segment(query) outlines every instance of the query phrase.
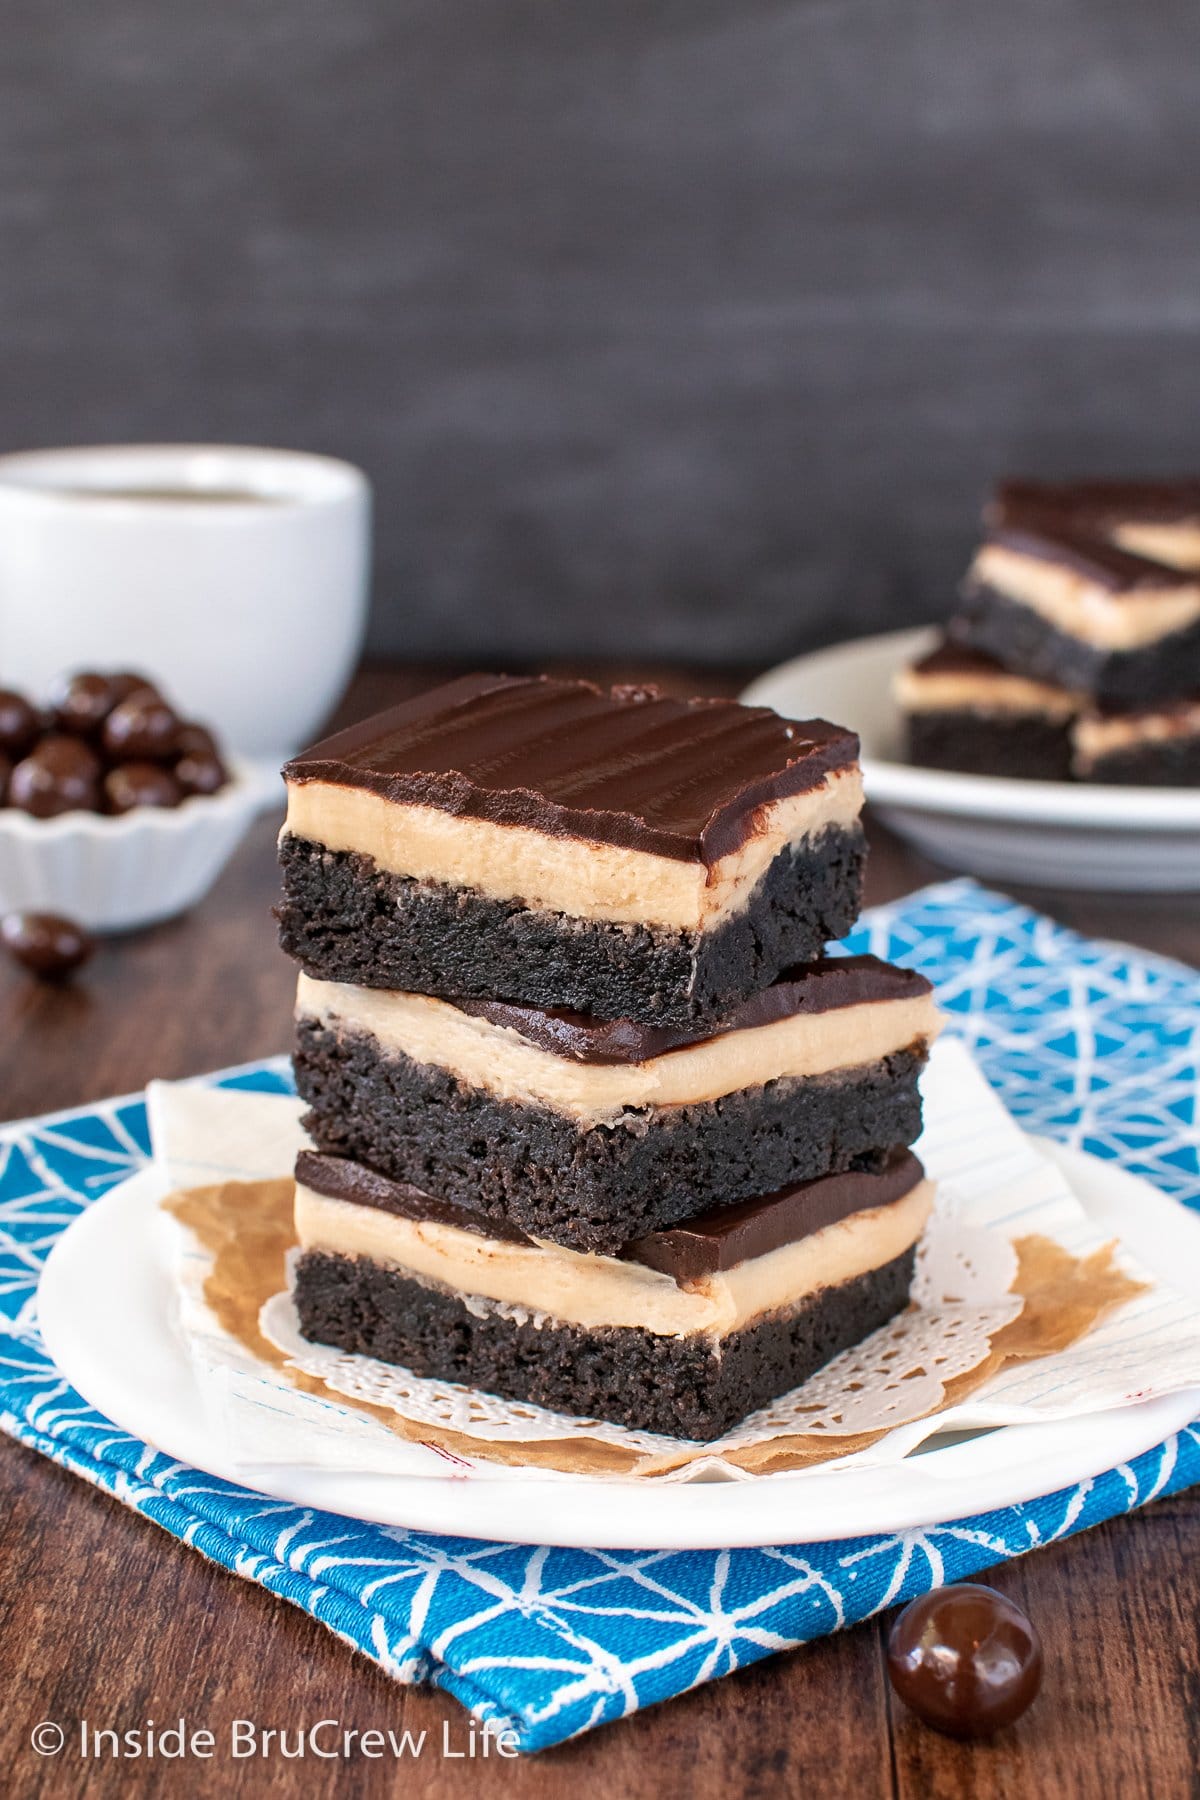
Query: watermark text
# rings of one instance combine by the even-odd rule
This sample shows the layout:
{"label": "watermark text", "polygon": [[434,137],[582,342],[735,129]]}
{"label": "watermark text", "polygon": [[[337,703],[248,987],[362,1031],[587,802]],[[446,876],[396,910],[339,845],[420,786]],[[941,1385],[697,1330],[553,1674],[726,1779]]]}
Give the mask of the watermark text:
{"label": "watermark text", "polygon": [[83,1762],[226,1760],[418,1760],[425,1756],[454,1761],[517,1757],[517,1733],[507,1728],[486,1728],[473,1719],[443,1721],[440,1730],[353,1726],[333,1717],[289,1725],[234,1718],[219,1730],[198,1726],[182,1717],[165,1723],[148,1718],[132,1725],[106,1725],[84,1718],[67,1727],[55,1720],[42,1720],[29,1731],[30,1746],[40,1757],[71,1755]]}

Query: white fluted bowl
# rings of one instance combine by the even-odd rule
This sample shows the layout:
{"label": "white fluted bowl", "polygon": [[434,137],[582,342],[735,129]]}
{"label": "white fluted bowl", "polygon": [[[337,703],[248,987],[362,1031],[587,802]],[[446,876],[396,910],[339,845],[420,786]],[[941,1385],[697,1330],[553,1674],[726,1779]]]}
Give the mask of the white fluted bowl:
{"label": "white fluted bowl", "polygon": [[60,913],[99,934],[117,933],[158,923],[186,911],[206,896],[258,812],[271,805],[280,793],[279,783],[254,764],[227,757],[231,781],[214,795],[189,797],[176,808],[141,807],[114,818],[79,810],[42,820],[10,807],[0,810],[0,913],[29,910]]}

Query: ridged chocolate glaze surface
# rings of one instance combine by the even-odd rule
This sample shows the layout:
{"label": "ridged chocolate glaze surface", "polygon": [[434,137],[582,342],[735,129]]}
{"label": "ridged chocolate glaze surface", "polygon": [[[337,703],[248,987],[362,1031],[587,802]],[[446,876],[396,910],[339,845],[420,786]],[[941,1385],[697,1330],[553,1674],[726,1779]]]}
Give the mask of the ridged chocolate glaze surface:
{"label": "ridged chocolate glaze surface", "polygon": [[[879,1173],[849,1171],[806,1182],[729,1207],[711,1209],[683,1225],[649,1233],[618,1250],[618,1257],[666,1274],[682,1286],[797,1241],[854,1214],[894,1203],[912,1190],[925,1176],[919,1161],[908,1150],[895,1150]],[[530,1243],[533,1239],[506,1222],[489,1219],[426,1194],[411,1185],[393,1182],[357,1162],[304,1150],[297,1159],[295,1178],[308,1188],[327,1197],[409,1219],[447,1225],[479,1235],[510,1242]]]}
{"label": "ridged chocolate glaze surface", "polygon": [[626,1019],[603,1020],[569,1009],[542,1009],[486,999],[459,999],[451,1002],[458,1010],[514,1030],[538,1048],[567,1059],[597,1065],[634,1064],[739,1030],[755,1028],[798,1015],[815,1015],[850,1006],[912,998],[931,992],[931,983],[917,972],[884,963],[870,954],[824,959],[788,971],[775,982],[735,1008],[715,1027],[660,1028]]}
{"label": "ridged chocolate glaze surface", "polygon": [[291,760],[283,771],[288,783],[320,781],[366,789],[398,804],[418,804],[499,824],[527,826],[551,835],[584,838],[681,860],[710,864],[739,846],[751,832],[756,807],[816,788],[831,771],[856,765],[859,744],[855,734],[822,721],[788,722],[769,709],[744,707],[730,700],[678,700],[641,687],[604,690],[588,682],[474,674],[401,704],[331,737]]}
{"label": "ridged chocolate glaze surface", "polygon": [[1038,560],[1067,567],[1107,590],[1135,598],[1140,590],[1158,592],[1172,588],[1195,587],[1197,579],[1195,571],[1180,570],[1121,548],[1064,516],[1051,515],[1039,516],[1032,511],[1026,516],[1015,516],[1012,523],[995,525],[986,532],[986,542]]}

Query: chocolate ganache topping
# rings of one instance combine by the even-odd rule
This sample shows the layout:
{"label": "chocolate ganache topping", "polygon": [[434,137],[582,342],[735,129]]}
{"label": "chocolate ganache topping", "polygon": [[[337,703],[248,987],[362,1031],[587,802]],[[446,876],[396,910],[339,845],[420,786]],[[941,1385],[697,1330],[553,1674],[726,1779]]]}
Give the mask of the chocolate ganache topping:
{"label": "chocolate ganache topping", "polygon": [[[653,1232],[627,1245],[618,1256],[667,1275],[684,1286],[801,1239],[852,1214],[891,1204],[907,1195],[924,1177],[922,1166],[909,1150],[896,1150],[879,1173],[855,1171],[831,1175],[707,1212],[680,1225]],[[450,1226],[504,1242],[530,1243],[535,1240],[506,1223],[435,1198],[410,1185],[393,1181],[347,1159],[303,1150],[296,1161],[296,1181],[329,1198],[378,1209],[400,1217]]]}
{"label": "chocolate ganache topping", "polygon": [[856,1005],[916,998],[931,991],[930,983],[917,972],[884,963],[872,955],[831,958],[793,968],[729,1013],[717,1026],[660,1028],[626,1019],[604,1020],[565,1009],[541,1009],[498,1000],[461,998],[448,1002],[462,1012],[514,1030],[541,1050],[586,1064],[634,1064],[735,1031],[750,1029],[802,1014],[812,1015]]}
{"label": "chocolate ganache topping", "polygon": [[1200,520],[1200,480],[1194,476],[1174,479],[1142,481],[1103,479],[1058,482],[1013,478],[1001,482],[985,514],[988,524],[1013,523],[1024,513],[1053,511],[1074,521],[1105,531],[1126,522],[1177,524]]}
{"label": "chocolate ganache topping", "polygon": [[924,1177],[923,1167],[909,1150],[898,1150],[878,1174],[856,1171],[834,1174],[712,1211],[677,1226],[660,1230],[628,1244],[620,1255],[672,1276],[680,1284],[697,1281],[804,1238],[855,1213],[890,1204],[910,1192]]}
{"label": "chocolate ganache topping", "polygon": [[683,861],[715,862],[753,835],[757,807],[817,788],[831,772],[856,766],[859,742],[853,733],[820,720],[789,722],[770,710],[719,699],[676,699],[647,687],[602,689],[585,681],[482,675],[468,676],[372,717],[318,744],[290,761],[282,771],[290,785],[315,781],[366,789],[391,802],[432,807],[457,815],[605,843]]}
{"label": "chocolate ganache topping", "polygon": [[947,638],[923,657],[913,663],[909,672],[918,675],[960,674],[984,677],[993,676],[1007,676],[1011,673],[998,659],[985,652]]}
{"label": "chocolate ganache topping", "polygon": [[350,1159],[306,1150],[299,1152],[294,1170],[297,1182],[325,1197],[375,1209],[403,1218],[440,1224],[511,1242],[531,1242],[525,1233],[507,1224],[430,1195],[412,1185],[390,1179]]}
{"label": "chocolate ganache topping", "polygon": [[1195,587],[1197,579],[1196,572],[1178,569],[1129,551],[1051,511],[1042,512],[1032,509],[1014,511],[1011,523],[999,523],[987,529],[985,542],[1026,556],[1074,570],[1099,587],[1135,598],[1139,591],[1161,592],[1166,589]]}

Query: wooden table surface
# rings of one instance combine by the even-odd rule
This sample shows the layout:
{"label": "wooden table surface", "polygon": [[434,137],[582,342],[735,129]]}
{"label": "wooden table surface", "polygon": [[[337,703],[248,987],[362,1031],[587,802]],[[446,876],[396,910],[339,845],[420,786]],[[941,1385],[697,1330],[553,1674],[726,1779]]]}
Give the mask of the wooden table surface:
{"label": "wooden table surface", "polygon": [[[1200,1501],[1178,1496],[997,1570],[991,1580],[1028,1610],[1044,1638],[1047,1671],[1042,1699],[1019,1725],[990,1744],[965,1748],[920,1727],[890,1698],[883,1665],[887,1617],[768,1661],[537,1758],[469,1765],[437,1754],[444,1720],[461,1748],[467,1719],[455,1703],[434,1693],[398,1687],[309,1618],[211,1564],[150,1524],[13,1442],[0,1447],[0,1681],[8,1698],[0,1716],[0,1765],[14,1794],[224,1793],[460,1795],[561,1796],[575,1780],[606,1796],[905,1795],[1168,1797],[1200,1792]],[[259,822],[211,896],[188,918],[101,949],[81,981],[64,991],[41,987],[7,968],[0,972],[5,1028],[0,1037],[0,1110],[9,1118],[60,1108],[286,1049],[293,973],[274,945],[273,821]],[[29,1746],[29,1731],[42,1719],[125,1728],[182,1716],[225,1741],[233,1718],[286,1727],[331,1717],[348,1726],[428,1729],[431,1746],[417,1763],[236,1761],[174,1764],[83,1764],[70,1751],[40,1759]],[[1193,898],[1114,898],[1044,893],[1025,896],[1068,924],[1200,963],[1200,913]],[[936,877],[939,871],[873,826],[868,899],[890,899]],[[371,670],[358,677],[342,716],[358,716],[430,679],[415,671]],[[676,672],[668,683],[697,692],[697,683]]]}

